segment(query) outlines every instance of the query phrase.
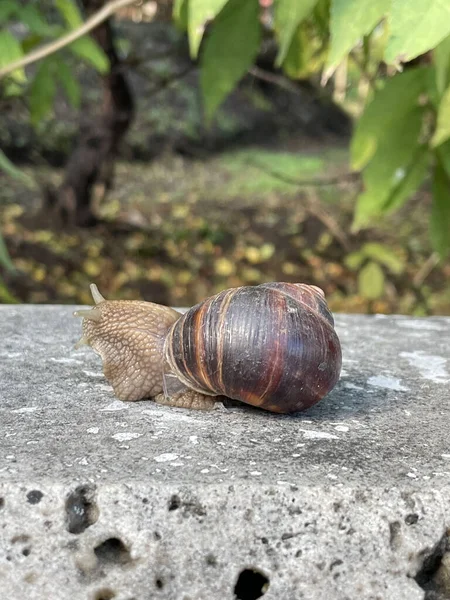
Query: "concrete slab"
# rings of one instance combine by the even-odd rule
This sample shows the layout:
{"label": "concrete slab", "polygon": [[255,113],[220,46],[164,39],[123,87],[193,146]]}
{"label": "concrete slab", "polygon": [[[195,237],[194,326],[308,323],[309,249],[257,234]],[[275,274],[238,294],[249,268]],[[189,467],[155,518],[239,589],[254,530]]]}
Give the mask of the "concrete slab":
{"label": "concrete slab", "polygon": [[197,413],[143,402],[128,404],[117,401],[103,377],[99,357],[88,350],[72,349],[80,334],[80,322],[71,317],[74,306],[0,306],[0,440],[0,597],[5,600],[38,599],[141,600],[153,598],[184,600],[254,598],[285,600],[331,598],[342,600],[450,598],[450,318],[335,316],[344,356],[342,379],[334,391],[317,406],[297,416],[279,416],[244,407]]}

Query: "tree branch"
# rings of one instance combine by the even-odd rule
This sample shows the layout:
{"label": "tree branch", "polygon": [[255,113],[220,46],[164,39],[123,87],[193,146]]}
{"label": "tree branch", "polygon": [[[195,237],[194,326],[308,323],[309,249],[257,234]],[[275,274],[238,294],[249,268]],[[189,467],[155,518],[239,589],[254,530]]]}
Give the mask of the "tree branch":
{"label": "tree branch", "polygon": [[93,15],[80,26],[66,35],[35,50],[18,60],[11,63],[0,69],[0,80],[17,69],[21,68],[38,61],[54,53],[78,39],[97,27],[101,23],[107,19],[120,9],[137,1],[135,0],[112,0],[96,13]]}

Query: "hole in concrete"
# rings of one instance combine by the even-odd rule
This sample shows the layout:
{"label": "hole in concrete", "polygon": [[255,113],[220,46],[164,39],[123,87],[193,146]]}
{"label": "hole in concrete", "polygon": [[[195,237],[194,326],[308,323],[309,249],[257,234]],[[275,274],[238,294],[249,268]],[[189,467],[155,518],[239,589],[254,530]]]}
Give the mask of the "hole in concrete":
{"label": "hole in concrete", "polygon": [[26,557],[30,555],[31,551],[31,549],[27,547],[22,550],[22,555]]}
{"label": "hole in concrete", "polygon": [[76,534],[80,534],[97,521],[99,512],[95,500],[95,486],[83,485],[78,487],[68,495],[65,505],[67,529],[70,533]]}
{"label": "hole in concrete", "polygon": [[131,562],[131,558],[129,550],[127,548],[119,538],[109,538],[94,548],[94,552],[100,562],[104,564],[125,564]]}
{"label": "hole in concrete", "polygon": [[206,555],[205,560],[207,564],[214,567],[217,566],[217,560],[215,556],[211,553],[210,553]]}
{"label": "hole in concrete", "polygon": [[178,509],[181,505],[181,501],[179,497],[180,496],[174,495],[173,494],[169,502],[168,509],[169,511],[173,511]]}
{"label": "hole in concrete", "polygon": [[31,504],[38,504],[41,500],[44,495],[41,491],[37,490],[31,490],[31,491],[27,493],[27,501]]}
{"label": "hole in concrete", "polygon": [[0,497],[0,509],[4,507],[5,503],[5,501],[3,497]]}
{"label": "hole in concrete", "polygon": [[239,575],[234,590],[235,598],[238,600],[256,600],[265,594],[269,587],[269,579],[263,573],[256,569],[244,569]]}
{"label": "hole in concrete", "polygon": [[153,535],[155,540],[158,541],[160,541],[162,538],[161,534],[157,531],[154,531]]}
{"label": "hole in concrete", "polygon": [[116,594],[112,589],[108,588],[102,588],[96,592],[94,596],[94,600],[112,600],[116,595]]}
{"label": "hole in concrete", "polygon": [[163,589],[164,585],[164,580],[161,578],[156,578],[155,580],[155,584],[158,589]]}
{"label": "hole in concrete", "polygon": [[408,514],[405,518],[405,523],[408,525],[412,525],[417,523],[419,519],[419,515],[415,513],[410,513],[412,514]]}
{"label": "hole in concrete", "polygon": [[424,553],[425,555],[422,566],[414,578],[417,583],[425,592],[424,600],[450,600],[450,529],[448,529],[440,540],[432,550]]}

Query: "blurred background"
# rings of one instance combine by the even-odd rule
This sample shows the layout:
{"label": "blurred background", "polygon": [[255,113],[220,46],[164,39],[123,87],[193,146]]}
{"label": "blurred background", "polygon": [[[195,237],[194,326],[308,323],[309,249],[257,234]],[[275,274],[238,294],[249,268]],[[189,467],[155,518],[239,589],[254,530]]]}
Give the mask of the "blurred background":
{"label": "blurred background", "polygon": [[[434,34],[426,47],[392,50],[392,28],[383,1],[369,2],[380,10],[369,16],[363,2],[332,0],[178,0],[169,2],[151,0],[124,4],[89,33],[59,51],[9,71],[0,78],[0,302],[91,304],[88,285],[94,281],[107,299],[142,299],[175,306],[189,306],[225,288],[274,281],[305,282],[323,287],[333,311],[425,315],[450,313],[450,171],[449,126],[450,94],[446,100],[450,59],[450,30],[429,28]],[[54,43],[112,4],[101,0],[1,1],[0,6],[0,71],[44,45]],[[349,13],[356,31],[349,31]]]}

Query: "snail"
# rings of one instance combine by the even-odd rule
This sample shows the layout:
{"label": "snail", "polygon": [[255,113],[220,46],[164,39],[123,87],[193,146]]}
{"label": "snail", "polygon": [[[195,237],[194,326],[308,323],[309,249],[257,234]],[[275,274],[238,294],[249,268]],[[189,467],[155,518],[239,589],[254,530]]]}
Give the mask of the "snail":
{"label": "snail", "polygon": [[291,413],[306,409],[321,400],[337,383],[341,368],[341,346],[322,289],[311,285],[274,282],[255,286],[246,286],[229,289],[208,298],[182,314],[171,308],[144,301],[106,301],[93,283],[90,287],[96,307],[76,311],[74,315],[83,317],[83,335],[76,347],[88,344],[102,357],[105,378],[112,384],[116,396],[122,400],[152,399],[159,403],[182,407],[204,409],[213,408],[218,397],[227,397],[276,413]]}

